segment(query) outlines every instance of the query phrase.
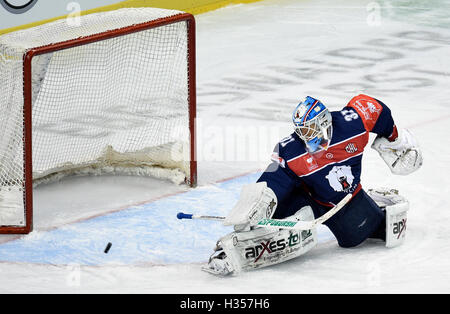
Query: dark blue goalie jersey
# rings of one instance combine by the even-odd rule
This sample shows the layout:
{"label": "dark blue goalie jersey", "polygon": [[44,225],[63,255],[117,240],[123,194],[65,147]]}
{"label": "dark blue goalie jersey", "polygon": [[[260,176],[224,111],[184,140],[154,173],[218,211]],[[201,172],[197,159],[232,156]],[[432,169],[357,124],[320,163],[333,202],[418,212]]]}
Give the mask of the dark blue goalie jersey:
{"label": "dark blue goalie jersey", "polygon": [[295,132],[282,140],[277,144],[272,156],[272,162],[257,182],[265,181],[277,196],[279,203],[297,188],[303,187],[315,201],[321,205],[331,207],[335,205],[349,193],[356,195],[362,187],[360,183],[362,155],[369,139],[369,131],[394,141],[397,136],[397,130],[389,108],[382,102],[366,95],[359,95],[351,99],[342,110],[331,112],[333,132],[331,141],[328,150],[310,154],[306,149],[304,144]]}

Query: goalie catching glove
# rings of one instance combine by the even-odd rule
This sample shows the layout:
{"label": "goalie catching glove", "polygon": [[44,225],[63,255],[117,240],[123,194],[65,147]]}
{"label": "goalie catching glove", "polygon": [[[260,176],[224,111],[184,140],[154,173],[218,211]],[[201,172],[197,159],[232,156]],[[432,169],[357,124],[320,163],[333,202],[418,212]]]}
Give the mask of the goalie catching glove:
{"label": "goalie catching glove", "polygon": [[383,137],[377,137],[371,147],[377,151],[388,166],[393,174],[402,175],[407,175],[419,169],[423,162],[422,154],[415,138],[411,132],[405,129],[404,129],[396,140],[392,142]]}

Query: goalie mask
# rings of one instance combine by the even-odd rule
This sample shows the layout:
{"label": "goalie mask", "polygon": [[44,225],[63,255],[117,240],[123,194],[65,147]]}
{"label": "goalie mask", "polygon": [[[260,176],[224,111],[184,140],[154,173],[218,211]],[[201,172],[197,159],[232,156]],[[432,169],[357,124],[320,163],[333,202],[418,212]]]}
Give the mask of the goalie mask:
{"label": "goalie mask", "polygon": [[332,132],[332,120],[331,115],[327,108],[318,100],[307,95],[306,99],[297,106],[293,113],[293,121],[296,134],[304,141],[306,148],[311,154],[322,150],[327,150],[331,140]]}

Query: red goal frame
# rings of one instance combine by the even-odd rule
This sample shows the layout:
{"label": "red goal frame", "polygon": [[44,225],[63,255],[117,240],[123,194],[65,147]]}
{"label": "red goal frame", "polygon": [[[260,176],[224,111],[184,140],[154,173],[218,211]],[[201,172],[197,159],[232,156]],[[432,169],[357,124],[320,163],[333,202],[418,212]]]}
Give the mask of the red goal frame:
{"label": "red goal frame", "polygon": [[25,226],[0,226],[0,234],[29,234],[33,229],[33,184],[32,171],[33,167],[32,162],[32,59],[36,56],[48,53],[71,48],[112,38],[118,37],[179,22],[187,22],[188,42],[187,41],[188,54],[188,79],[190,147],[190,178],[188,178],[186,183],[192,187],[196,187],[197,181],[196,142],[195,137],[196,101],[196,32],[195,19],[193,15],[188,13],[181,13],[172,16],[158,19],[151,21],[97,34],[35,48],[28,50],[24,56],[23,69],[23,84],[24,104],[23,111],[24,121],[23,128],[24,132],[23,136],[24,164],[24,183],[23,190],[25,217]]}

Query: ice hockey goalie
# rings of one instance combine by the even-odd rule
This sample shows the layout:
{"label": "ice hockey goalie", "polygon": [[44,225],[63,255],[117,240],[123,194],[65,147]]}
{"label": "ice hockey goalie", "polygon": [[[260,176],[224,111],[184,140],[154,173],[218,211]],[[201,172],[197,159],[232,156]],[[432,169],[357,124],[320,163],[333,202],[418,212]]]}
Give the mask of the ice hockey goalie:
{"label": "ice hockey goalie", "polygon": [[312,220],[325,214],[348,194],[352,195],[348,203],[324,223],[334,235],[339,246],[349,248],[357,246],[369,238],[378,239],[388,247],[398,246],[403,243],[406,233],[407,212],[410,204],[397,190],[389,188],[363,189],[361,183],[362,155],[369,141],[369,132],[377,135],[371,147],[378,152],[393,174],[405,175],[415,172],[423,163],[421,151],[413,134],[407,130],[398,130],[388,106],[381,101],[367,95],[359,95],[352,98],[342,110],[330,112],[322,102],[309,96],[296,107],[293,113],[294,132],[275,145],[271,163],[256,182],[243,188],[240,198],[225,220],[225,225],[234,225],[235,231],[220,238],[205,270],[217,274],[224,275],[275,264],[304,254],[317,244],[316,228],[301,232],[286,229],[270,230],[257,225],[258,221],[265,218]]}

